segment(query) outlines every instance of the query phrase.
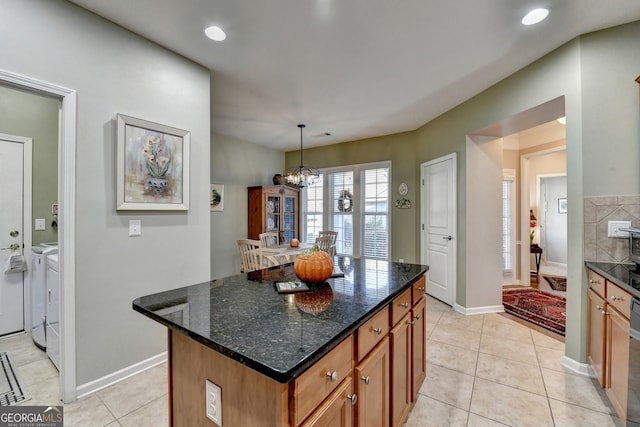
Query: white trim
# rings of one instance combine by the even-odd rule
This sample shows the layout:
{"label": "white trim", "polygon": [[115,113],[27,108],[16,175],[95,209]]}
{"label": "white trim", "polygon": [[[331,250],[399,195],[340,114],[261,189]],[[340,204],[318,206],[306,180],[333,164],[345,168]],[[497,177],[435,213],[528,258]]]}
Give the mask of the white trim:
{"label": "white trim", "polygon": [[168,352],[165,351],[157,355],[114,372],[97,379],[81,385],[77,387],[77,398],[80,399],[105,388],[159,365],[167,361],[168,359]]}
{"label": "white trim", "polygon": [[61,358],[60,381],[61,395],[64,402],[68,403],[76,400],[76,358],[75,297],[75,198],[76,146],[77,96],[75,90],[70,89],[3,70],[0,70],[0,82],[55,96],[61,99],[59,135],[58,182],[59,212],[59,238],[61,301]]}
{"label": "white trim", "polygon": [[22,195],[23,199],[22,216],[23,220],[22,231],[22,239],[23,245],[22,252],[26,260],[28,268],[23,275],[23,327],[25,331],[31,332],[32,327],[31,322],[31,289],[32,243],[32,182],[33,142],[32,138],[20,136],[4,134],[0,134],[0,140],[3,140],[23,144],[23,188]]}
{"label": "white trim", "polygon": [[572,359],[565,355],[562,357],[561,364],[566,368],[578,374],[595,378],[595,375],[588,364],[575,361],[576,360]]}
{"label": "white trim", "polygon": [[455,306],[455,310],[460,313],[467,315],[487,314],[500,313],[505,311],[503,305],[488,306],[467,308],[456,304]]}

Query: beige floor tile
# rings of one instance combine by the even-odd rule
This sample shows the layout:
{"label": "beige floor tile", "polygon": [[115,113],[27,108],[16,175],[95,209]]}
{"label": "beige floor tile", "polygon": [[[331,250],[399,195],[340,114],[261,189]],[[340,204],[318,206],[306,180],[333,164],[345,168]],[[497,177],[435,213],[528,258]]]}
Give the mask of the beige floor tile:
{"label": "beige floor tile", "polygon": [[430,336],[430,340],[437,341],[451,345],[463,348],[477,351],[479,348],[481,333],[477,331],[451,327],[451,326],[442,325],[438,322]]}
{"label": "beige floor tile", "polygon": [[109,410],[119,419],[148,403],[162,396],[167,394],[168,390],[166,369],[162,366],[157,366],[118,383],[103,390],[97,392],[98,397],[102,400]]}
{"label": "beige floor tile", "polygon": [[479,332],[482,330],[483,322],[483,315],[466,315],[455,312],[444,312],[439,320],[438,325],[453,328]]}
{"label": "beige floor tile", "polygon": [[64,406],[64,427],[100,427],[110,425],[115,419],[113,415],[95,394]]}
{"label": "beige floor tile", "polygon": [[168,412],[168,396],[165,395],[123,417],[118,420],[123,427],[161,427],[169,425]]}
{"label": "beige floor tile", "polygon": [[114,422],[110,423],[104,427],[122,427],[120,423],[117,421],[112,421]]}
{"label": "beige floor tile", "polygon": [[546,397],[479,378],[476,378],[471,405],[471,412],[486,418],[512,426],[533,427],[550,427],[554,425]]}
{"label": "beige floor tile", "polygon": [[427,344],[427,371],[429,368],[430,364],[438,365],[444,367],[467,374],[471,375],[475,374],[478,352],[473,350],[469,350],[432,340],[429,340]]}
{"label": "beige floor tile", "polygon": [[564,351],[565,349],[565,343],[556,339],[539,332],[531,330],[531,333],[535,347],[542,347],[554,349]]}
{"label": "beige floor tile", "polygon": [[488,314],[484,314],[483,316],[485,321],[497,322],[502,323],[512,324],[516,322],[507,317],[502,314],[504,313],[490,313]]}
{"label": "beige floor tile", "polygon": [[28,387],[31,385],[39,383],[51,378],[58,378],[59,374],[52,362],[48,358],[39,360],[23,365],[18,368],[18,372],[24,384]]}
{"label": "beige floor tile", "polygon": [[450,305],[445,304],[438,300],[434,298],[427,295],[426,303],[427,305],[427,312],[445,312],[454,310],[449,306]]}
{"label": "beige floor tile", "polygon": [[468,411],[470,404],[474,380],[473,376],[432,364],[427,370],[426,378],[419,392],[424,395],[434,399],[451,405],[464,410]]}
{"label": "beige floor tile", "polygon": [[549,398],[555,399],[563,402],[570,403],[599,412],[608,413],[614,413],[604,392],[599,386],[595,386],[597,380],[582,376],[542,368],[542,373],[546,388]]}
{"label": "beige floor tile", "polygon": [[562,365],[562,359],[564,355],[564,350],[555,349],[543,347],[536,347],[536,351],[540,367],[549,369],[554,370],[566,372],[571,372]]}
{"label": "beige floor tile", "polygon": [[58,377],[53,377],[30,385],[26,387],[32,398],[22,404],[26,406],[56,406],[62,404],[60,393],[59,381]]}
{"label": "beige floor tile", "polygon": [[462,410],[430,398],[424,395],[420,395],[414,407],[410,413],[404,427],[463,427],[467,425],[468,412]]}
{"label": "beige floor tile", "polygon": [[507,424],[500,423],[496,421],[489,419],[473,413],[470,413],[467,425],[467,427],[502,427]]}
{"label": "beige floor tile", "polygon": [[502,338],[487,334],[483,334],[481,338],[480,348],[480,352],[497,356],[520,362],[532,364],[537,366],[538,362],[538,358],[533,343]]}
{"label": "beige floor tile", "polygon": [[531,329],[512,321],[508,323],[500,321],[490,320],[486,320],[484,323],[482,333],[500,338],[501,338],[532,343]]}
{"label": "beige floor tile", "polygon": [[597,412],[578,406],[563,402],[553,399],[549,399],[552,413],[556,426],[571,427],[612,427],[621,426],[621,420],[615,416],[608,414]]}
{"label": "beige floor tile", "polygon": [[509,386],[541,395],[546,396],[545,389],[540,369],[537,365],[533,365],[526,363],[511,360],[492,355],[481,353],[478,358],[476,377],[492,381]]}

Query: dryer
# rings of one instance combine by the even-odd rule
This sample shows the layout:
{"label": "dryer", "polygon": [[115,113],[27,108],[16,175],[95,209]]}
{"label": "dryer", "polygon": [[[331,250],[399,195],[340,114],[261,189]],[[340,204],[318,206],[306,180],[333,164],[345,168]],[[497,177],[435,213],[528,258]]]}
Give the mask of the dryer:
{"label": "dryer", "polygon": [[45,351],[46,343],[45,333],[46,317],[46,296],[47,292],[46,285],[46,256],[57,253],[58,249],[56,245],[49,243],[37,245],[32,247],[32,266],[30,274],[30,282],[31,288],[30,292],[31,298],[31,331],[34,344],[41,349]]}
{"label": "dryer", "polygon": [[46,285],[47,289],[46,312],[46,351],[48,356],[59,371],[60,367],[60,349],[61,345],[60,340],[60,290],[58,260],[58,255],[57,253],[46,256]]}

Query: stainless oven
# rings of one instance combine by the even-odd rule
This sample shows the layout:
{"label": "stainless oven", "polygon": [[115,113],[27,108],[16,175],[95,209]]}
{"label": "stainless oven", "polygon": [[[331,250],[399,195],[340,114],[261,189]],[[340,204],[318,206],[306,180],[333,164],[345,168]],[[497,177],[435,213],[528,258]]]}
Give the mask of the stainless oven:
{"label": "stainless oven", "polygon": [[[631,301],[630,320],[629,366],[627,402],[627,426],[640,426],[640,299],[634,297]],[[640,275],[630,271],[630,281],[637,280],[636,285],[640,280]]]}

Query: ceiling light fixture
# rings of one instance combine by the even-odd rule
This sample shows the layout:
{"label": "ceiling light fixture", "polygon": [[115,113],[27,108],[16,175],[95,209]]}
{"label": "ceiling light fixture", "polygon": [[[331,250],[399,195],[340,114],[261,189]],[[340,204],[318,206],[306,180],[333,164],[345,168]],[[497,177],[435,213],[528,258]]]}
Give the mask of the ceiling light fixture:
{"label": "ceiling light fixture", "polygon": [[216,26],[211,26],[207,28],[204,31],[207,37],[215,41],[222,41],[226,39],[226,35],[224,31],[220,28]]}
{"label": "ceiling light fixture", "polygon": [[532,10],[525,15],[521,20],[522,24],[527,26],[537,24],[543,20],[547,17],[549,13],[549,9],[543,8],[539,8]]}
{"label": "ceiling light fixture", "polygon": [[284,179],[286,183],[299,187],[310,186],[314,184],[319,178],[319,171],[313,168],[307,167],[303,165],[303,128],[305,128],[305,124],[299,124],[300,132],[300,166],[287,170],[284,175]]}

